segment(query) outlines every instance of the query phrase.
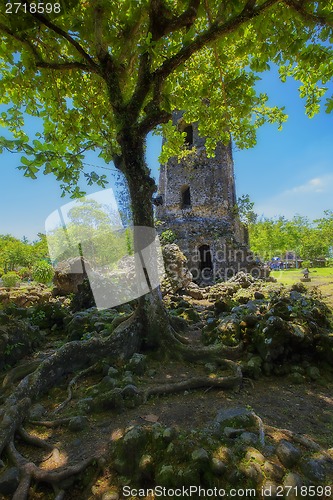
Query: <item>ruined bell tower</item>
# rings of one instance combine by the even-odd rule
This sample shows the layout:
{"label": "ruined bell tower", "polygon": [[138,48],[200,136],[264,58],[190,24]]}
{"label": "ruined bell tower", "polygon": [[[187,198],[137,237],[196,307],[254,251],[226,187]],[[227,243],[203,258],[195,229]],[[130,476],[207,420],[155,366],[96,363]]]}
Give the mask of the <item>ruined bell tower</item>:
{"label": "ruined bell tower", "polygon": [[182,113],[175,113],[173,117],[174,122],[185,135],[185,146],[194,152],[179,162],[177,158],[171,158],[166,164],[161,166],[159,182],[159,203],[156,210],[156,218],[163,223],[160,228],[161,233],[169,228],[176,237],[175,243],[179,246],[188,259],[188,266],[193,275],[195,281],[208,281],[219,279],[228,279],[241,270],[249,272],[254,270],[256,264],[251,253],[248,249],[247,231],[240,221],[236,209],[236,195],[231,143],[226,146],[219,142],[213,158],[206,157],[205,140],[198,135],[198,127],[196,123],[190,124],[183,122]]}

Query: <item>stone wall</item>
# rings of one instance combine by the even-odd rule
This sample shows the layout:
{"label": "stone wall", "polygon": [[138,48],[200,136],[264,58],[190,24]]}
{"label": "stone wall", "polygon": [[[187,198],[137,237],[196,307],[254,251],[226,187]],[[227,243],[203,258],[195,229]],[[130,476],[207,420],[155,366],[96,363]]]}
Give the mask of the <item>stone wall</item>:
{"label": "stone wall", "polygon": [[[249,272],[258,265],[248,247],[248,238],[246,229],[241,223],[235,211],[236,195],[231,142],[226,146],[221,143],[217,146],[214,158],[208,158],[205,149],[205,140],[199,137],[197,124],[193,124],[190,136],[194,140],[187,147],[194,152],[179,162],[177,158],[171,158],[166,165],[161,166],[159,185],[159,195],[163,203],[157,207],[156,212],[157,219],[161,221],[160,232],[168,229],[172,230],[176,237],[176,243],[187,257],[189,268],[195,279],[199,275],[203,278],[202,273],[204,269],[208,280],[220,278],[226,279],[240,271]],[[174,123],[182,129],[188,124],[182,123],[182,114],[178,113],[174,115]],[[182,194],[187,191],[186,195]]]}

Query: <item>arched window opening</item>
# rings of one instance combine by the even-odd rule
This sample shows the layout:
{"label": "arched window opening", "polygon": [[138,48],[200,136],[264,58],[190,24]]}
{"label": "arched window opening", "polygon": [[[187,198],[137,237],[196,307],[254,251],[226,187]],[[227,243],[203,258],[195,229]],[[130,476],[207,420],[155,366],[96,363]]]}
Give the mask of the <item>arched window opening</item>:
{"label": "arched window opening", "polygon": [[188,148],[192,148],[193,146],[193,126],[191,125],[189,125],[185,127],[183,131],[185,134],[185,146]]}
{"label": "arched window opening", "polygon": [[191,208],[191,198],[190,187],[188,186],[184,186],[181,191],[181,207],[182,209]]}
{"label": "arched window opening", "polygon": [[206,244],[199,246],[200,264],[200,271],[208,270],[211,271],[213,270],[212,256],[211,253],[210,246]]}

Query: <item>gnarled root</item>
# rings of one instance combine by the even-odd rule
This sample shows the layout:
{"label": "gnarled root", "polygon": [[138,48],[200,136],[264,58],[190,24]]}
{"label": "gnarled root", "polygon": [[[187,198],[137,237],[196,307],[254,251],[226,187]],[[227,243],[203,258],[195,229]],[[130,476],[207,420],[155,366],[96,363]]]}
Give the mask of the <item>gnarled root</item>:
{"label": "gnarled root", "polygon": [[23,427],[24,426],[20,426],[18,429],[18,433],[21,438],[22,439],[28,444],[41,448],[48,451],[53,451],[53,446],[48,443],[44,440],[36,436],[33,436],[26,431]]}
{"label": "gnarled root", "polygon": [[165,351],[170,353],[173,357],[178,354],[184,359],[188,361],[215,361],[219,362],[220,358],[238,359],[244,349],[243,343],[241,342],[236,346],[226,346],[222,344],[204,347],[185,345],[185,342],[178,339],[176,335],[172,332],[170,327],[170,329],[166,331],[165,337],[163,340],[163,347]]}
{"label": "gnarled root", "polygon": [[81,371],[76,375],[72,378],[68,385],[67,392],[68,390],[68,395],[66,399],[53,411],[53,415],[58,413],[71,401],[72,397],[72,388],[82,376],[83,376],[94,371],[95,371],[96,367],[98,363],[95,364]]}
{"label": "gnarled root", "polygon": [[144,401],[147,401],[148,398],[153,395],[175,393],[187,390],[192,390],[202,388],[209,388],[230,389],[241,385],[242,379],[242,373],[240,367],[232,361],[228,360],[222,360],[233,371],[233,375],[228,376],[211,378],[212,377],[195,377],[179,382],[158,385],[147,389],[144,393]]}
{"label": "gnarled root", "polygon": [[67,425],[73,417],[69,417],[65,418],[52,420],[29,420],[30,424],[34,425],[41,426],[48,428],[55,428],[63,426],[63,425]]}
{"label": "gnarled root", "polygon": [[22,380],[7,400],[3,410],[3,417],[0,423],[0,454],[13,437],[16,430],[24,420],[33,401],[38,398],[57,383],[63,376],[78,369],[83,366],[89,366],[104,357],[113,356],[125,359],[130,357],[139,350],[141,342],[141,324],[136,321],[135,314],[121,324],[109,338],[96,338],[86,341],[76,341],[67,343],[56,352],[42,362],[38,368]]}
{"label": "gnarled root", "polygon": [[86,459],[75,465],[66,467],[61,470],[54,471],[44,470],[38,467],[33,463],[23,457],[17,450],[12,440],[6,448],[9,457],[12,461],[19,469],[21,472],[21,480],[17,489],[13,497],[13,500],[24,500],[28,498],[28,493],[30,485],[31,479],[35,479],[35,480],[49,483],[53,485],[73,475],[78,474],[88,467],[95,458],[93,455],[88,459]]}
{"label": "gnarled root", "polygon": [[[0,433],[0,454],[6,449],[10,460],[21,470],[21,480],[13,498],[19,500],[27,498],[31,480],[43,481],[55,485],[60,481],[85,469],[92,462],[94,456],[75,465],[61,468],[56,471],[42,469],[24,457],[16,450],[14,442],[16,432],[21,439],[30,445],[37,446],[51,452],[56,463],[60,452],[45,441],[26,432],[22,425],[28,414],[31,404],[55,385],[62,377],[83,367],[87,367],[71,380],[70,389],[77,379],[85,373],[93,369],[97,361],[106,357],[112,357],[123,359],[127,359],[140,349],[142,340],[142,325],[134,314],[118,326],[110,337],[94,338],[87,341],[81,341],[69,342],[40,363],[36,370],[23,378],[12,393],[7,399],[1,410]],[[54,427],[64,423],[64,419],[52,422]],[[57,489],[57,497],[61,498],[63,494],[62,490]]]}

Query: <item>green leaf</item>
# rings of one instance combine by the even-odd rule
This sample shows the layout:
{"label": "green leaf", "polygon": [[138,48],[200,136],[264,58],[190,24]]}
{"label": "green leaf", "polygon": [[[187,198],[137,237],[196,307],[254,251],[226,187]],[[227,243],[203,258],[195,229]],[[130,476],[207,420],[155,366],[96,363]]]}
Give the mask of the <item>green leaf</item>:
{"label": "green leaf", "polygon": [[30,165],[31,162],[27,158],[23,156],[22,158],[21,156],[21,162],[22,164],[27,166]]}

